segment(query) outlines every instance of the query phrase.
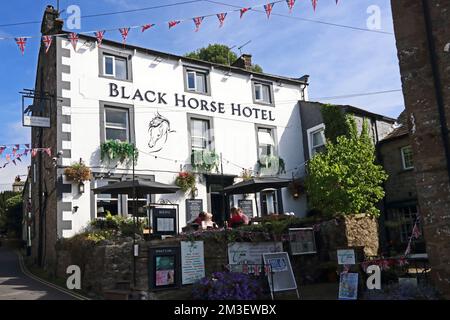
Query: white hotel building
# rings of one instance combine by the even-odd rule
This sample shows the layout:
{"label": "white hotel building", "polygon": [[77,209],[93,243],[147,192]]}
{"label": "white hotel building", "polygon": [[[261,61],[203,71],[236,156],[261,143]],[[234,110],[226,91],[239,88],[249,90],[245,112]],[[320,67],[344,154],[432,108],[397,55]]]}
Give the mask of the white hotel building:
{"label": "white hotel building", "polygon": [[[286,173],[280,173],[279,177],[289,178],[302,176],[304,171],[304,155],[299,100],[307,100],[307,76],[298,79],[253,72],[247,69],[250,57],[245,55],[231,67],[187,58],[176,55],[105,40],[99,49],[95,37],[81,35],[75,51],[67,37],[56,37],[48,53],[41,46],[35,89],[53,94],[55,103],[47,106],[46,113],[51,117],[51,128],[43,129],[42,146],[52,148],[52,153],[63,152],[55,169],[50,158],[42,156],[42,169],[38,164],[38,157],[33,158],[29,181],[33,211],[39,217],[38,184],[44,192],[41,207],[44,211],[46,234],[49,243],[58,238],[72,236],[78,232],[107,207],[109,211],[126,216],[131,214],[131,200],[124,196],[93,195],[92,189],[110,182],[131,179],[132,166],[101,161],[100,145],[107,140],[118,139],[135,144],[140,153],[134,170],[137,178],[172,184],[180,171],[192,171],[191,156],[193,150],[213,150],[222,157],[222,162],[209,173],[197,174],[197,199],[203,199],[204,210],[211,212],[219,222],[222,218],[222,187],[238,182],[244,168],[260,172],[258,161],[260,154],[276,155],[284,160]],[[254,208],[255,215],[276,212],[293,212],[298,216],[306,215],[306,196],[295,198],[286,188],[279,191],[270,190],[256,194],[258,206]],[[63,169],[81,159],[92,169],[93,179],[85,184],[85,190],[81,194],[77,183],[67,181]],[[192,195],[180,191],[175,194],[153,196],[140,200],[140,204],[165,200],[179,205],[179,228],[186,226],[185,201]],[[61,26],[55,18],[55,12],[50,8],[45,12],[42,30],[44,34],[60,33]],[[39,129],[32,128],[32,143],[35,148],[39,140]],[[244,196],[232,196],[226,204],[227,210]],[[255,200],[253,193],[245,198]]]}

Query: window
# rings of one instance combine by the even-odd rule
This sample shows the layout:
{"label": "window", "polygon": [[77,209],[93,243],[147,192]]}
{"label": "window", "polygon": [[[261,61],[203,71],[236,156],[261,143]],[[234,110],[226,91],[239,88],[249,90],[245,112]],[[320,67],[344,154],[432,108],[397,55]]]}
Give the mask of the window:
{"label": "window", "polygon": [[274,129],[268,128],[257,127],[258,143],[258,155],[259,159],[262,157],[267,156],[271,156],[275,155],[275,144],[273,130]]}
{"label": "window", "polygon": [[129,125],[129,117],[128,110],[124,109],[109,107],[104,107],[105,117],[105,136],[106,140],[117,140],[130,142]]}
{"label": "window", "polygon": [[208,72],[204,71],[189,69],[185,68],[186,80],[186,90],[189,91],[206,94],[209,92],[208,89]]}
{"label": "window", "polygon": [[277,213],[278,213],[278,206],[277,195],[276,191],[265,191],[261,192],[261,202],[262,214],[263,216],[270,215]]}
{"label": "window", "polygon": [[325,127],[322,123],[321,125],[316,126],[307,130],[308,139],[309,151],[309,155],[311,159],[315,154],[324,150],[325,148],[325,137],[324,130],[325,132]]}
{"label": "window", "polygon": [[[112,215],[121,215],[120,195],[114,194],[116,195],[110,194],[97,194],[96,199],[97,217],[105,217],[109,213]],[[96,180],[97,187],[105,186],[120,181],[111,179],[109,180],[103,179],[101,180]]]}
{"label": "window", "polygon": [[113,77],[120,80],[129,80],[128,73],[128,63],[127,58],[115,56],[107,54],[103,54],[103,76]]}
{"label": "window", "polygon": [[271,85],[269,84],[253,82],[254,97],[254,101],[258,103],[268,104],[272,104],[272,94]]}
{"label": "window", "polygon": [[[413,228],[418,214],[417,205],[410,205],[402,207],[399,208],[391,209],[390,212],[393,217],[395,221],[399,222],[399,227],[400,241],[403,243],[407,243],[412,233]],[[420,225],[419,228],[420,230]]]}
{"label": "window", "polygon": [[191,147],[193,151],[209,150],[211,142],[210,129],[210,121],[205,119],[191,118],[190,123]]}
{"label": "window", "polygon": [[401,147],[402,162],[403,168],[404,170],[413,169],[413,159],[412,150],[411,146],[407,146],[402,148]]}

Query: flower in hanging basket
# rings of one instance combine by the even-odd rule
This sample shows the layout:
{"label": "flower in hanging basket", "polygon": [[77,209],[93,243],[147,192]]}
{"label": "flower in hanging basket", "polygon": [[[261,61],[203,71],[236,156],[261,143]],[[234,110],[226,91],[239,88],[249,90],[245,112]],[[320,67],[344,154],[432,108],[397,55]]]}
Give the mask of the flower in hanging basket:
{"label": "flower in hanging basket", "polygon": [[108,160],[106,161],[117,160],[121,163],[128,163],[133,160],[133,155],[136,162],[139,152],[134,146],[134,145],[125,141],[115,140],[109,140],[101,144],[101,161]]}
{"label": "flower in hanging basket", "polygon": [[79,163],[75,163],[65,169],[64,172],[68,180],[73,181],[80,183],[87,181],[91,179],[91,175],[92,173],[90,168],[86,166],[83,162],[80,161]]}
{"label": "flower in hanging basket", "polygon": [[179,173],[175,181],[175,184],[179,187],[180,187],[183,192],[186,192],[190,190],[195,190],[196,182],[195,176],[194,174],[189,172],[184,171]]}

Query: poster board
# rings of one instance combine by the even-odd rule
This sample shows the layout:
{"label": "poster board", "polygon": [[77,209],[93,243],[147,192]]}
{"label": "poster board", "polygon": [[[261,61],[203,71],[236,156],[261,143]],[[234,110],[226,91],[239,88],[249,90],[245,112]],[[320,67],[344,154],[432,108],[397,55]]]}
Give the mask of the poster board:
{"label": "poster board", "polygon": [[297,286],[295,278],[290,261],[289,256],[287,252],[278,252],[274,253],[264,253],[263,255],[264,265],[270,265],[271,272],[268,277],[269,286],[272,292],[276,292],[292,290],[297,290]]}
{"label": "poster board", "polygon": [[338,249],[337,252],[338,265],[352,265],[356,264],[355,254],[355,250],[353,249]]}
{"label": "poster board", "polygon": [[177,209],[171,208],[152,208],[152,225],[155,235],[176,235],[178,232]]}
{"label": "poster board", "polygon": [[228,244],[228,261],[230,265],[245,264],[262,264],[263,260],[263,254],[265,253],[282,252],[283,250],[282,242],[235,242]]}
{"label": "poster board", "polygon": [[238,207],[241,208],[244,214],[251,219],[254,217],[253,208],[253,201],[251,200],[247,200],[241,199],[239,200],[238,201]]}
{"label": "poster board", "polygon": [[197,218],[199,214],[203,211],[203,200],[201,199],[186,199],[185,203],[186,213],[186,223],[192,222],[195,218]]}
{"label": "poster board", "polygon": [[182,285],[192,284],[205,277],[204,247],[204,241],[181,241],[181,277]]}
{"label": "poster board", "polygon": [[181,266],[180,259],[180,247],[160,247],[158,248],[149,248],[149,288],[153,290],[157,290],[180,287]]}
{"label": "poster board", "polygon": [[296,255],[313,254],[317,253],[314,233],[313,228],[289,228],[289,232],[290,250],[292,255]]}
{"label": "poster board", "polygon": [[358,288],[358,273],[342,273],[340,274],[339,295],[339,299],[342,300],[357,300]]}

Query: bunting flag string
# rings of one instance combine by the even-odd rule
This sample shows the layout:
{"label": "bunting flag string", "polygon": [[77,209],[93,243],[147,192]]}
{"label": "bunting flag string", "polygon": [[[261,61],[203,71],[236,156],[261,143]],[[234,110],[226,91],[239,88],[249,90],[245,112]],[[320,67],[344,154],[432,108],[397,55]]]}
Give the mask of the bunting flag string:
{"label": "bunting flag string", "polygon": [[15,38],[17,44],[22,54],[23,56],[24,54],[25,48],[26,46],[27,38],[23,37],[18,37],[20,38]]}
{"label": "bunting flag string", "polygon": [[295,1],[297,0],[286,0],[287,6],[288,4],[289,12],[290,13],[292,13],[293,8],[295,4]]}
{"label": "bunting flag string", "polygon": [[197,18],[193,18],[193,19],[195,26],[195,32],[199,32],[198,31],[202,22],[204,18],[205,17],[195,17]]}
{"label": "bunting flag string", "polygon": [[264,4],[264,8],[266,12],[267,17],[269,20],[274,4],[276,3],[269,3],[265,5]]}
{"label": "bunting flag string", "polygon": [[221,13],[217,14],[217,16],[219,20],[219,28],[221,28],[223,26],[225,19],[227,15],[227,13]]}
{"label": "bunting flag string", "polygon": [[174,27],[180,23],[182,22],[179,20],[173,20],[175,21],[170,21],[168,22],[169,28],[170,29]]}
{"label": "bunting flag string", "polygon": [[140,31],[144,32],[149,29],[155,26],[155,24],[146,24],[142,26],[142,30]]}
{"label": "bunting flag string", "polygon": [[68,37],[68,38],[72,45],[75,51],[76,51],[77,44],[79,40],[79,38],[78,34],[74,33],[70,33]]}
{"label": "bunting flag string", "polygon": [[100,48],[104,38],[104,35],[106,31],[97,31],[96,33],[95,31],[95,36],[97,40],[97,46]]}
{"label": "bunting flag string", "polygon": [[49,50],[53,41],[53,37],[48,35],[46,35],[42,37],[42,40],[45,46],[45,53],[48,53]]}
{"label": "bunting flag string", "polygon": [[[2,165],[0,167],[1,170],[11,163],[12,163],[17,166],[17,162],[22,162],[22,158],[27,156],[30,151],[31,151],[29,143],[24,145],[26,147],[20,154],[19,151],[21,150],[21,146],[19,144],[15,144],[11,149],[13,153],[9,153],[5,154],[5,158],[6,162]],[[0,145],[0,156],[9,148],[3,144],[1,147]]]}
{"label": "bunting flag string", "polygon": [[241,8],[240,11],[240,17],[242,20],[243,15],[248,11],[252,9],[249,7],[247,8]]}
{"label": "bunting flag string", "polygon": [[312,0],[312,5],[315,12],[317,6],[318,0]]}
{"label": "bunting flag string", "polygon": [[125,46],[126,42],[130,29],[130,27],[126,27],[128,28],[120,28],[119,31],[121,35],[123,40],[123,43]]}

